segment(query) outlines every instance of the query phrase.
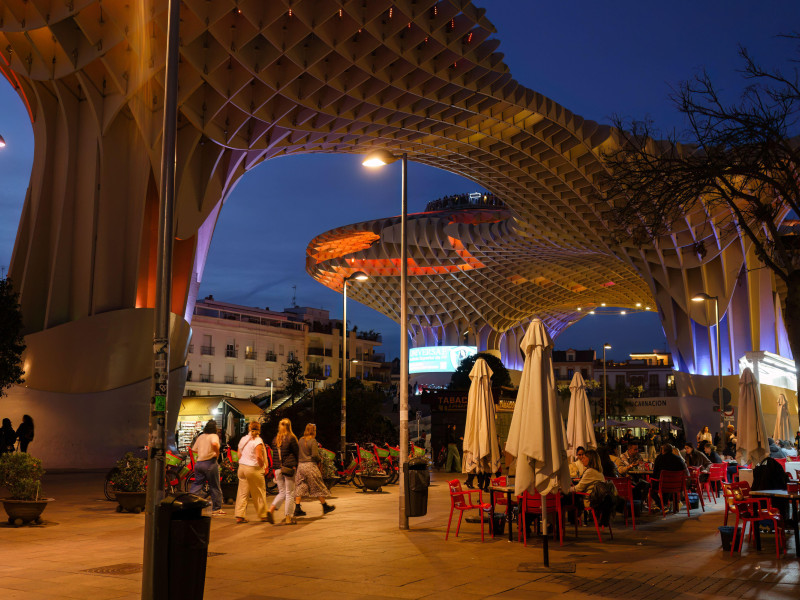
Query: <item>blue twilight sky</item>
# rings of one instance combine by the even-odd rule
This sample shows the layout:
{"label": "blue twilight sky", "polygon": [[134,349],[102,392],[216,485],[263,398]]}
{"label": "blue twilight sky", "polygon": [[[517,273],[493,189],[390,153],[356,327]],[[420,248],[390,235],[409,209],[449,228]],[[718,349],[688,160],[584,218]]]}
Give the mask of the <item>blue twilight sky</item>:
{"label": "blue twilight sky", "polygon": [[[743,85],[735,70],[740,66],[736,47],[742,43],[765,65],[790,68],[789,59],[796,55],[797,44],[775,37],[800,25],[800,4],[795,0],[675,0],[663,3],[621,0],[615,2],[512,0],[476,0],[497,28],[501,51],[516,80],[549,97],[575,113],[603,123],[615,114],[634,118],[652,117],[660,128],[682,128],[682,121],[668,100],[671,87],[705,67],[719,85],[734,98]],[[298,304],[327,308],[333,316],[341,316],[341,296],[312,280],[305,272],[305,248],[312,237],[335,226],[397,214],[399,207],[399,167],[375,171],[363,169],[357,157],[345,155],[310,155],[272,160],[259,166],[243,178],[226,203],[216,230],[202,284],[201,295],[213,294],[217,299],[280,310],[290,305],[296,284]],[[0,82],[0,133],[9,145],[0,152],[0,267],[9,264],[34,152],[31,129],[24,108],[4,78]],[[664,335],[655,314],[585,318],[556,339],[557,348],[600,348],[605,340],[614,346],[608,355],[619,360],[634,352],[666,347]],[[409,176],[409,211],[421,210],[427,201],[446,194],[482,190],[480,184],[431,168],[411,164]],[[382,330],[387,358],[398,355],[399,333],[396,323],[368,308],[351,301],[352,322],[360,328]]]}

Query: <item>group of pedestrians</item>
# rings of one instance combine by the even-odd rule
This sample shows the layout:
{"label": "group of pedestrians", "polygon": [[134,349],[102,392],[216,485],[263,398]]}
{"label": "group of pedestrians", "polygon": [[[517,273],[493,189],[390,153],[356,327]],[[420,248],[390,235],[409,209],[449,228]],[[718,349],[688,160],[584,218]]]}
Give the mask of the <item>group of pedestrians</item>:
{"label": "group of pedestrians", "polygon": [[[316,436],[316,425],[306,424],[304,435],[299,440],[293,432],[290,420],[285,418],[280,421],[278,431],[271,444],[273,473],[279,492],[271,504],[267,507],[265,473],[270,467],[265,443],[260,434],[260,423],[254,422],[249,423],[248,434],[242,437],[238,445],[239,458],[237,475],[239,480],[235,508],[236,523],[247,523],[246,512],[248,500],[252,501],[259,520],[271,523],[276,523],[275,511],[283,504],[284,516],[281,520],[286,524],[295,524],[297,516],[306,516],[300,504],[303,499],[316,499],[321,503],[323,515],[336,509],[325,501],[331,495],[323,480],[320,467],[322,460]],[[207,482],[212,505],[212,515],[223,515],[218,461],[220,445],[216,422],[212,420],[208,422],[202,434],[195,440],[192,449],[197,455],[192,493],[199,493]]]}
{"label": "group of pedestrians", "polygon": [[15,430],[11,421],[9,418],[3,418],[0,428],[0,454],[17,451],[27,452],[28,447],[34,438],[34,422],[31,416],[27,414],[23,416],[21,424]]}

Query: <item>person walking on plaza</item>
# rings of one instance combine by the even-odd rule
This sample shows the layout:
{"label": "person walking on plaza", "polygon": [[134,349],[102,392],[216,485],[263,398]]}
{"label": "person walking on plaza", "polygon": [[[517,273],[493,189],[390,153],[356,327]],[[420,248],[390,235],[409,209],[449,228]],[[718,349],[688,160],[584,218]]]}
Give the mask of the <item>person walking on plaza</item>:
{"label": "person walking on plaza", "polygon": [[447,454],[445,470],[447,472],[461,472],[461,457],[458,448],[459,437],[457,436],[456,425],[448,425],[447,434]]}
{"label": "person walking on plaza", "polygon": [[31,416],[26,414],[27,415],[23,415],[22,422],[16,431],[16,435],[19,446],[19,450],[22,452],[27,452],[28,445],[34,440],[34,422]]}
{"label": "person walking on plaza", "polygon": [[208,421],[201,434],[197,438],[192,446],[192,450],[196,453],[196,457],[193,482],[190,490],[191,494],[199,494],[202,490],[204,482],[208,482],[209,492],[212,502],[212,514],[217,515],[227,514],[222,509],[223,497],[220,485],[220,477],[218,459],[220,452],[220,442],[218,434],[216,421],[212,419]]}
{"label": "person walking on plaza", "polygon": [[298,464],[299,448],[298,441],[292,430],[291,423],[287,417],[280,421],[278,432],[272,442],[274,474],[276,483],[278,487],[278,492],[267,513],[267,519],[270,523],[274,523],[274,511],[283,501],[284,505],[284,521],[286,525],[297,523],[294,515],[295,503],[294,499],[295,493],[295,475]]}
{"label": "person walking on plaza", "polygon": [[697,440],[698,446],[701,441],[706,441],[712,444],[713,440],[713,436],[710,431],[708,426],[705,426],[702,431],[699,432],[697,436]]}
{"label": "person walking on plaza", "polygon": [[8,452],[13,452],[17,436],[9,418],[3,418],[2,423],[2,427],[0,427],[0,454]]}
{"label": "person walking on plaza", "polygon": [[264,471],[267,461],[265,445],[260,435],[260,426],[258,422],[253,421],[248,426],[249,433],[241,438],[238,445],[239,465],[237,473],[239,481],[235,509],[236,523],[243,523],[248,521],[245,517],[248,495],[252,497],[256,513],[262,521],[267,521],[266,490]]}
{"label": "person walking on plaza", "polygon": [[319,467],[322,459],[319,450],[319,445],[316,439],[316,425],[307,423],[303,436],[298,443],[299,452],[297,472],[295,476],[295,515],[303,517],[306,513],[302,510],[300,502],[305,498],[316,498],[321,502],[323,514],[327,514],[335,509],[334,505],[327,504],[325,498],[331,495],[323,480]]}

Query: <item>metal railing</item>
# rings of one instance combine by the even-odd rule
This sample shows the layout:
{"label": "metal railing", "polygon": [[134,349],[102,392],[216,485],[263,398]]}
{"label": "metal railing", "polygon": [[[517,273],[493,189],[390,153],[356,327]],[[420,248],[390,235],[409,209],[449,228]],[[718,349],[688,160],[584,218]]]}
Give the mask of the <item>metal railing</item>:
{"label": "metal railing", "polygon": [[248,385],[251,386],[255,385],[256,379],[253,377],[245,377],[244,380],[244,385]]}
{"label": "metal railing", "polygon": [[248,360],[255,360],[257,357],[257,353],[254,351],[246,351],[245,354],[245,359]]}
{"label": "metal railing", "polygon": [[266,361],[271,362],[275,362],[277,361],[277,357],[275,353],[273,352],[266,352],[265,359]]}
{"label": "metal railing", "polygon": [[228,384],[235,384],[237,378],[234,376],[230,376],[226,375],[225,378],[225,383]]}
{"label": "metal railing", "polygon": [[214,376],[211,374],[201,374],[200,377],[200,381],[206,383],[213,383],[214,381]]}
{"label": "metal railing", "polygon": [[208,355],[213,356],[215,353],[215,348],[212,346],[201,346],[201,355]]}
{"label": "metal railing", "polygon": [[236,349],[234,348],[226,348],[225,352],[225,356],[228,357],[233,358],[237,358],[238,353]]}
{"label": "metal railing", "polygon": [[322,356],[324,356],[325,351],[324,348],[320,347],[309,347],[307,350],[307,355]]}

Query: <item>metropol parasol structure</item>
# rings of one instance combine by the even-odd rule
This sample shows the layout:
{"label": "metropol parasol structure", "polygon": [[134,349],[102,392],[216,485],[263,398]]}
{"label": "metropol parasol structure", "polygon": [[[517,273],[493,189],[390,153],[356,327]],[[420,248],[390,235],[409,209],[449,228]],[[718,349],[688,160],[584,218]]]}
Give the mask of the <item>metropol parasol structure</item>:
{"label": "metropol parasol structure", "polygon": [[[415,342],[471,336],[476,345],[503,353],[512,363],[521,332],[531,317],[540,316],[555,335],[597,305],[657,310],[680,373],[715,376],[713,309],[689,302],[700,291],[721,298],[723,375],[737,375],[739,356],[754,349],[789,355],[772,275],[759,266],[748,242],[717,227],[720,215],[693,212],[668,236],[645,248],[614,241],[597,196],[603,151],[615,148],[618,138],[613,128],[584,119],[514,80],[498,51],[502,46],[483,10],[464,0],[214,0],[184,0],[181,10],[174,266],[172,285],[172,401],[180,395],[192,313],[213,231],[225,199],[246,171],[271,158],[308,152],[363,153],[379,147],[408,153],[410,160],[452,171],[481,184],[502,199],[504,207],[472,211],[469,219],[447,211],[411,217],[410,332]],[[70,447],[74,463],[93,464],[94,450],[75,441],[75,431],[99,431],[100,423],[118,424],[120,449],[141,440],[141,415],[149,394],[155,295],[158,180],[160,171],[167,8],[166,0],[5,0],[0,11],[0,72],[14,85],[32,120],[35,143],[34,162],[9,272],[20,294],[26,330],[26,387],[12,390],[10,405],[39,407],[57,464],[59,449]],[[316,238],[309,248],[309,272],[334,289],[354,270],[368,270],[372,280],[352,288],[353,297],[391,316],[397,316],[397,218],[343,227]],[[702,240],[708,252],[700,257],[694,250]],[[689,378],[682,393],[696,393]]]}

